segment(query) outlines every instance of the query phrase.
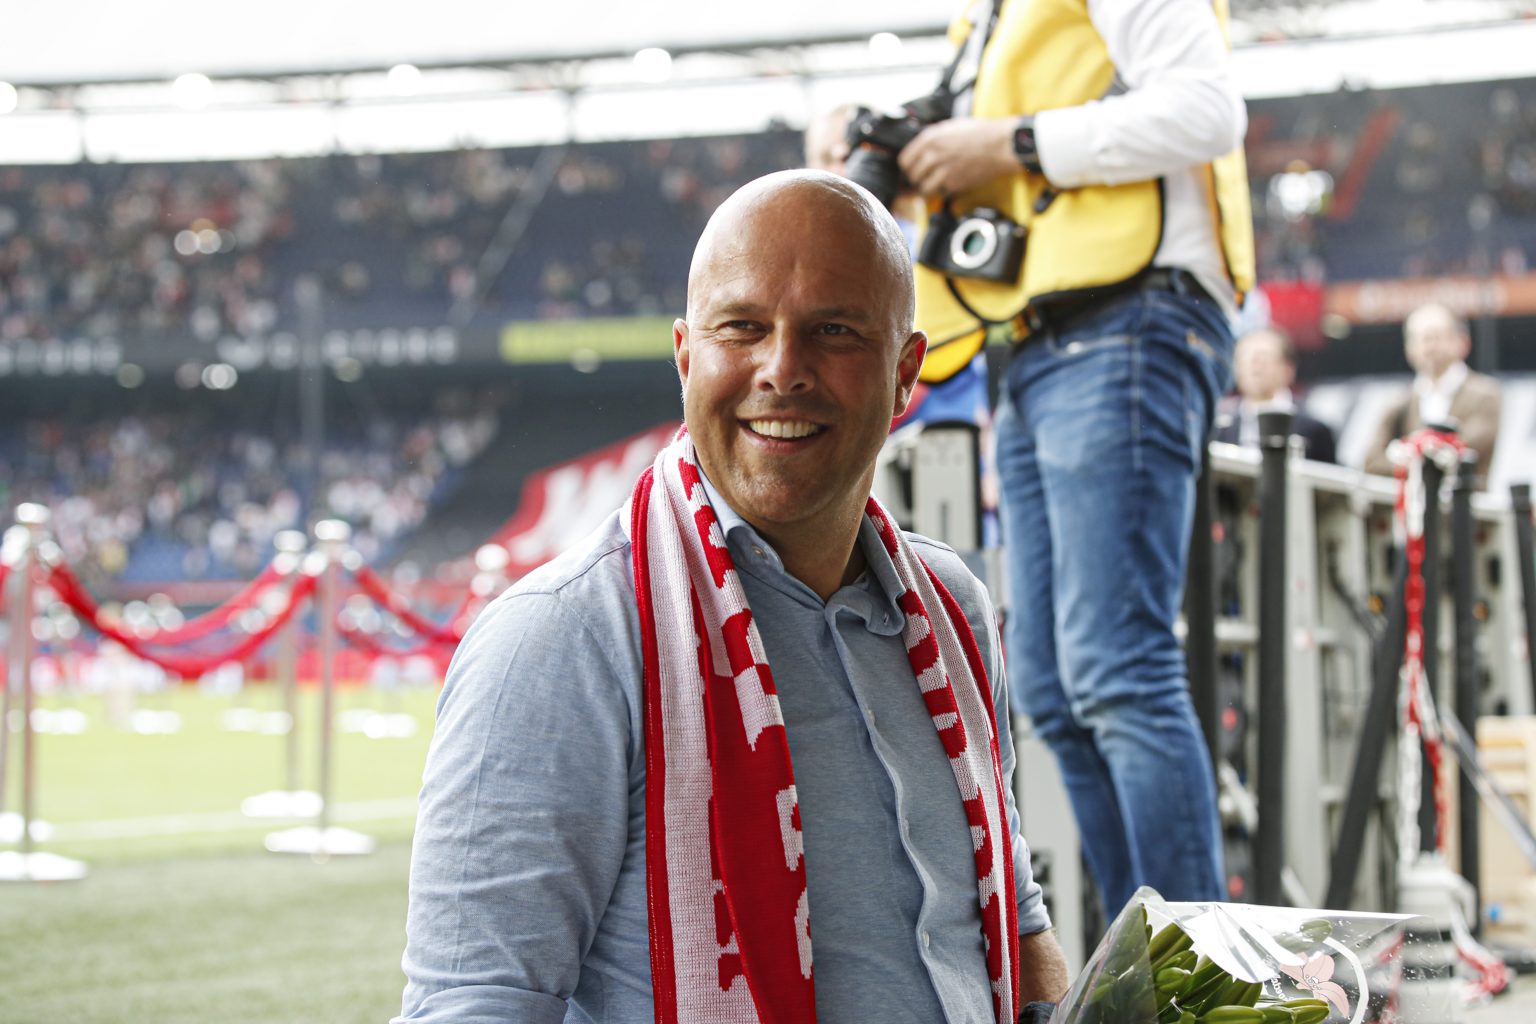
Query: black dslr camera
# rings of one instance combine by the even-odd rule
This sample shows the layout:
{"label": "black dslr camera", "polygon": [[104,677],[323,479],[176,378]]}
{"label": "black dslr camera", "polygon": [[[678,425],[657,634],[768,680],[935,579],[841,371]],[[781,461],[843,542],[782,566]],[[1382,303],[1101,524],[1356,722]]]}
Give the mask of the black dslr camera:
{"label": "black dslr camera", "polygon": [[883,114],[861,107],[849,123],[845,136],[851,153],[846,162],[845,173],[848,178],[867,189],[886,207],[890,208],[898,192],[902,175],[896,159],[900,151],[927,126],[951,117],[954,98],[944,90],[905,103],[898,114]]}
{"label": "black dslr camera", "polygon": [[[947,204],[930,218],[929,228],[919,248],[918,262],[949,276],[985,279],[1007,284],[1016,281],[1024,256],[1027,229],[993,208],[978,208],[958,217]],[[869,190],[885,207],[890,208],[899,190],[902,176],[897,160],[900,151],[927,126],[952,116],[953,96],[943,89],[904,104],[899,114],[885,115],[862,107],[848,125],[846,138],[851,150],[844,172],[849,179]]]}
{"label": "black dslr camera", "polygon": [[918,262],[948,276],[977,278],[1003,283],[1016,282],[1024,258],[1027,229],[992,207],[977,207],[961,217],[954,214],[947,205],[931,216],[928,230],[919,248]]}

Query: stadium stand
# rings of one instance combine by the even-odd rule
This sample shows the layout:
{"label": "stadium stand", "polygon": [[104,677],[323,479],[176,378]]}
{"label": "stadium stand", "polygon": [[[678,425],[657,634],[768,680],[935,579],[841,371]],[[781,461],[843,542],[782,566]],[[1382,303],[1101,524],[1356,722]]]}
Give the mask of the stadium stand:
{"label": "stadium stand", "polygon": [[174,165],[89,165],[0,168],[0,340],[176,334],[207,341],[226,335],[262,335],[295,325],[291,286],[301,275],[316,274],[329,286],[332,327],[441,323],[454,303],[484,293],[492,313],[546,318],[667,311],[679,307],[691,245],[709,211],[740,182],[798,161],[798,135],[780,130],[756,136],[571,146],[537,205],[510,259],[481,283],[479,259],[514,202],[536,189],[534,148]]}
{"label": "stadium stand", "polygon": [[[1335,281],[1440,275],[1459,272],[1520,274],[1526,271],[1536,244],[1536,80],[1514,80],[1263,100],[1250,103],[1249,151],[1262,280],[1306,279]],[[1333,180],[1311,204],[1286,208],[1284,176],[1322,170]]]}
{"label": "stadium stand", "polygon": [[423,522],[433,504],[452,492],[464,470],[495,437],[502,405],[500,393],[439,386],[410,401],[399,400],[406,389],[371,381],[367,415],[360,415],[356,398],[337,399],[318,459],[310,458],[282,381],[248,382],[239,403],[220,393],[149,388],[131,392],[97,384],[85,403],[36,400],[37,412],[0,425],[0,502],[8,512],[24,500],[44,504],[53,511],[52,527],[66,557],[88,583],[251,578],[270,558],[274,534],[327,516],[353,524],[355,546],[369,561],[389,559],[396,544]]}
{"label": "stadium stand", "polygon": [[[308,277],[324,283],[326,330],[433,329],[465,314],[487,338],[508,322],[680,313],[691,246],[710,209],[741,181],[800,161],[799,135],[775,127],[758,135],[568,145],[546,179],[537,148],[209,163],[0,168],[0,350],[53,339],[116,339],[201,346],[301,330],[294,283]],[[67,553],[90,582],[246,578],[268,557],[272,532],[326,514],[349,519],[367,558],[428,564],[463,555],[504,520],[526,475],[676,415],[673,370],[658,361],[594,374],[564,368],[438,365],[410,372],[370,369],[363,386],[330,384],[317,485],[299,431],[294,380],[266,370],[244,374],[234,394],[177,389],[157,375],[135,393],[99,377],[46,389],[19,379],[0,380],[0,396],[15,413],[0,425],[0,520],[22,499],[49,503]],[[1523,274],[1536,244],[1536,79],[1252,101],[1248,142],[1262,281],[1279,285],[1467,273]],[[1380,339],[1330,346],[1329,357],[1368,351],[1376,372],[1399,367],[1395,328],[1379,325]],[[522,424],[540,424],[541,444],[523,444]]]}

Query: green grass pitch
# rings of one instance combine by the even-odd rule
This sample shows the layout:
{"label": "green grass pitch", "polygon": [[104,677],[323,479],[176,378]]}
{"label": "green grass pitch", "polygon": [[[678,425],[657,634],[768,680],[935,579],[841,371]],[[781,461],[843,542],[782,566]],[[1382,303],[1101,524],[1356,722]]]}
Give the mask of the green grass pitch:
{"label": "green grass pitch", "polygon": [[[138,709],[179,714],[181,730],[167,735],[140,734],[113,723],[99,697],[51,697],[39,703],[49,713],[73,710],[86,715],[83,733],[37,735],[36,814],[54,828],[38,848],[88,862],[89,877],[71,883],[0,883],[0,1019],[9,1024],[83,1024],[151,1020],[166,1024],[385,1021],[399,1009],[409,846],[416,794],[429,740],[436,689],[389,693],[342,689],[337,695],[337,711],[410,716],[415,734],[372,739],[357,731],[335,734],[332,806],[336,823],[366,833],[380,842],[375,854],[324,861],[266,853],[262,844],[267,832],[309,822],[247,819],[239,813],[242,798],[285,786],[283,736],[226,729],[226,713],[279,708],[276,689],[258,684],[233,697],[184,688],[139,700]],[[299,717],[300,787],[314,789],[317,781],[319,694],[305,692]],[[19,733],[12,732],[5,810],[19,807]]]}

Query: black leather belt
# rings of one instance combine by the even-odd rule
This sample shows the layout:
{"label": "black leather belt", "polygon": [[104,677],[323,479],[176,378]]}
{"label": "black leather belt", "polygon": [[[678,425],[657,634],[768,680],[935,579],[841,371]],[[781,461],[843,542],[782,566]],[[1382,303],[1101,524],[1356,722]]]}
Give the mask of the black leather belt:
{"label": "black leather belt", "polygon": [[1147,290],[1165,291],[1192,297],[1200,301],[1215,304],[1214,300],[1193,274],[1181,268],[1154,267],[1123,284],[1049,302],[1038,307],[1032,306],[1022,315],[1032,334],[1048,331],[1059,332],[1073,321],[1089,313],[1102,309],[1112,301],[1135,292]]}

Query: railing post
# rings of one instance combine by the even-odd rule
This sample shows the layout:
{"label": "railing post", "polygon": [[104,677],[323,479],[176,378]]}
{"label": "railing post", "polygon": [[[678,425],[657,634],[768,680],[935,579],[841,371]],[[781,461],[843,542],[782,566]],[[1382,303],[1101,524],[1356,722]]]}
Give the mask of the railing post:
{"label": "railing post", "polygon": [[1519,562],[1519,571],[1523,604],[1529,684],[1532,696],[1532,707],[1536,709],[1536,545],[1533,541],[1531,486],[1527,483],[1510,486],[1511,501]]}
{"label": "railing post", "polygon": [[319,549],[325,555],[325,565],[318,586],[318,631],[321,680],[320,740],[318,789],[321,798],[318,826],[323,834],[331,825],[332,782],[334,749],[335,687],[335,664],[337,649],[336,619],[339,603],[338,596],[340,563],[351,533],[350,527],[340,520],[325,520],[315,524],[314,533]]}
{"label": "railing post", "polygon": [[[1480,705],[1476,643],[1475,540],[1471,498],[1476,487],[1477,455],[1468,451],[1463,453],[1458,469],[1451,510],[1451,561],[1453,580],[1455,672],[1454,677],[1454,713],[1467,731],[1475,738]],[[1474,915],[1470,924],[1475,936],[1481,932],[1482,910],[1480,868],[1480,841],[1478,796],[1469,771],[1458,772],[1458,836],[1461,874],[1472,887]]]}
{"label": "railing post", "polygon": [[1405,592],[1407,576],[1407,561],[1400,550],[1393,587],[1385,614],[1385,627],[1374,647],[1372,687],[1356,746],[1354,760],[1332,859],[1324,907],[1351,907],[1367,828],[1373,808],[1379,799],[1378,788],[1381,765],[1389,738],[1394,732],[1406,630]]}
{"label": "railing post", "polygon": [[314,528],[316,547],[310,556],[319,560],[317,607],[321,693],[318,778],[319,806],[314,826],[270,834],[266,840],[266,847],[274,852],[307,854],[317,859],[325,859],[333,855],[370,854],[376,846],[372,837],[334,825],[333,785],[337,635],[340,577],[343,561],[348,554],[351,529],[345,522],[333,519],[319,521]]}
{"label": "railing post", "polygon": [[1287,612],[1289,582],[1286,556],[1289,442],[1292,414],[1284,411],[1262,412],[1258,417],[1261,451],[1259,548],[1257,750],[1256,792],[1259,817],[1254,843],[1254,899],[1258,904],[1279,905],[1285,902],[1282,880],[1286,855],[1285,809],[1286,743],[1286,654],[1290,641]]}
{"label": "railing post", "polygon": [[[1422,664],[1424,685],[1438,706],[1447,706],[1444,701],[1445,691],[1441,684],[1440,616],[1442,601],[1442,519],[1441,488],[1445,475],[1443,467],[1432,457],[1425,455],[1422,465],[1422,477],[1424,492],[1423,521],[1423,555]],[[1440,848],[1436,803],[1439,781],[1425,748],[1421,757],[1421,794],[1418,811],[1420,852],[1429,853]]]}
{"label": "railing post", "polygon": [[1215,635],[1217,612],[1213,526],[1214,488],[1208,443],[1202,449],[1201,471],[1195,485],[1194,513],[1187,566],[1184,613],[1186,627],[1185,652],[1191,699],[1199,719],[1213,765],[1220,761],[1221,753],[1220,739],[1222,705],[1218,676],[1218,655]]}
{"label": "railing post", "polygon": [[9,804],[11,714],[14,698],[29,671],[30,653],[30,586],[28,580],[32,555],[29,527],[18,522],[6,530],[0,546],[0,558],[7,569],[5,603],[7,617],[8,641],[5,685],[0,690],[0,820],[4,820]]}
{"label": "railing post", "polygon": [[[284,736],[283,791],[291,796],[300,792],[299,777],[299,761],[300,719],[297,682],[299,637],[303,627],[302,618],[295,613],[284,629],[279,640],[278,672],[281,677],[281,705],[289,726]],[[281,567],[291,581],[299,576],[308,539],[300,530],[283,530],[274,537],[274,545],[282,562]]]}
{"label": "railing post", "polygon": [[17,852],[0,853],[0,881],[59,881],[83,879],[87,872],[85,863],[34,850],[34,829],[36,784],[36,735],[33,723],[34,693],[30,671],[33,655],[34,571],[39,562],[39,550],[46,542],[50,511],[42,505],[28,503],[17,506],[14,525],[7,533],[1,546],[9,570],[7,604],[10,631],[5,699],[0,708],[0,813],[4,812],[4,797],[8,780],[5,768],[10,756],[8,741],[13,707],[12,690],[19,694],[21,705],[21,769]]}
{"label": "railing post", "polygon": [[[247,816],[259,818],[301,818],[318,816],[320,809],[320,795],[314,791],[300,788],[300,704],[298,690],[298,668],[300,641],[304,629],[302,617],[296,612],[279,633],[276,672],[279,678],[281,715],[287,720],[283,739],[283,763],[282,788],[259,793],[242,801],[242,812]],[[284,530],[275,535],[273,542],[277,552],[271,564],[285,577],[290,602],[299,600],[299,580],[308,575],[307,534],[298,530]]]}

